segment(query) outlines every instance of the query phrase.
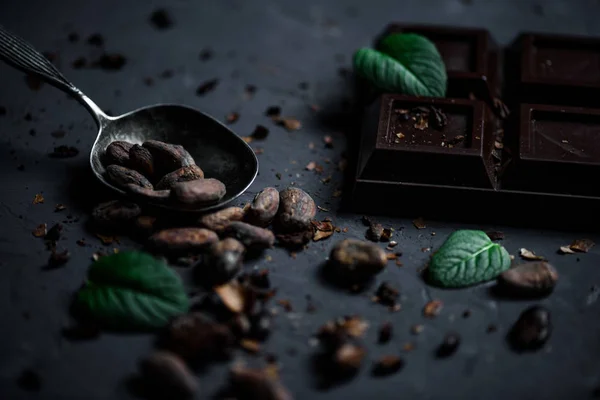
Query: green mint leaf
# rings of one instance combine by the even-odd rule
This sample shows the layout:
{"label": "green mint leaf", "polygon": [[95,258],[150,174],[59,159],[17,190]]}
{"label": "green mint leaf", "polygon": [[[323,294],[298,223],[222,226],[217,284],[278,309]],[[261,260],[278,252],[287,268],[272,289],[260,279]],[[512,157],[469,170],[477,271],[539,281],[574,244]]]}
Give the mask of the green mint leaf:
{"label": "green mint leaf", "polygon": [[88,272],[88,279],[82,289],[77,294],[76,305],[81,311],[109,329],[126,330],[144,330],[160,328],[167,324],[170,318],[188,311],[189,301],[179,276],[163,262],[146,253],[133,251],[119,253],[103,257],[92,264]]}
{"label": "green mint leaf", "polygon": [[447,77],[445,66],[442,58],[434,44],[426,38],[416,34],[407,33],[387,35],[380,43],[379,51],[366,48],[359,49],[355,54],[353,61],[356,72],[378,88],[385,91],[417,96],[438,97],[444,97],[446,93]]}
{"label": "green mint leaf", "polygon": [[491,241],[484,231],[472,230],[460,230],[451,234],[437,252],[433,255],[428,268],[428,278],[431,283],[444,287],[464,287],[493,279],[510,267],[511,261],[510,256],[506,250],[500,245]]}

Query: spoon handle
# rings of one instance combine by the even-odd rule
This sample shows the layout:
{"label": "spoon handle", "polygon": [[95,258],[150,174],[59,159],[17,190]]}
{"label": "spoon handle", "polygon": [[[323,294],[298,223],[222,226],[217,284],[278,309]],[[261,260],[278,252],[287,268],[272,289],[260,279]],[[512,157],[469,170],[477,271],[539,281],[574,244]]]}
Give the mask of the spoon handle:
{"label": "spoon handle", "polygon": [[53,64],[24,40],[17,36],[9,32],[0,25],[0,58],[14,67],[27,73],[35,74],[49,83],[64,91],[78,93],[82,93],[60,73]]}

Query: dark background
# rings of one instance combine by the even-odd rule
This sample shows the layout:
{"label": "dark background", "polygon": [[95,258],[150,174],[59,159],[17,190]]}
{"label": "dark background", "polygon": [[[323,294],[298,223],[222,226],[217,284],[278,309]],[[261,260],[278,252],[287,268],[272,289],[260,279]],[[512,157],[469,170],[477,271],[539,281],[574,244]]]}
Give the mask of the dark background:
{"label": "dark background", "polygon": [[[396,228],[404,268],[392,264],[378,278],[402,288],[403,310],[394,314],[368,300],[369,294],[351,296],[321,284],[316,273],[334,242],[345,237],[363,237],[364,231],[359,215],[338,211],[339,199],[332,197],[343,181],[337,165],[346,146],[342,105],[351,93],[351,83],[338,74],[339,67],[350,67],[353,50],[369,44],[389,21],[430,23],[488,28],[499,43],[507,44],[522,30],[593,35],[600,36],[600,1],[530,0],[292,1],[91,1],[1,1],[0,23],[44,51],[57,53],[57,64],[67,77],[104,109],[115,115],[152,103],[175,102],[191,105],[220,119],[233,110],[242,115],[233,128],[241,136],[249,135],[258,123],[270,128],[269,138],[251,145],[264,148],[259,177],[239,203],[247,201],[264,186],[284,187],[293,182],[313,195],[317,203],[331,212],[319,212],[318,218],[331,217],[337,226],[350,229],[326,241],[314,243],[294,260],[282,249],[270,250],[272,260],[260,259],[247,265],[270,268],[280,298],[290,299],[295,311],[276,316],[276,330],[264,348],[278,355],[282,365],[282,379],[297,398],[548,399],[586,399],[600,383],[600,323],[596,284],[600,283],[599,248],[594,248],[589,254],[562,256],[555,251],[583,234],[533,229],[452,224],[429,221],[425,230],[417,230],[410,221],[418,216],[407,211],[406,219],[378,218],[381,223]],[[91,342],[72,343],[61,337],[60,330],[69,320],[67,309],[70,296],[82,282],[93,253],[99,249],[112,250],[86,231],[83,224],[94,204],[107,198],[88,170],[88,153],[95,136],[94,122],[82,107],[48,84],[34,92],[27,87],[22,73],[0,64],[0,106],[7,107],[7,115],[0,117],[0,306],[0,399],[130,399],[126,381],[136,370],[136,362],[151,350],[154,335],[105,335]],[[506,233],[505,247],[514,255],[523,246],[549,258],[561,275],[554,295],[538,302],[550,308],[556,329],[546,348],[534,354],[518,355],[509,350],[503,337],[522,309],[536,302],[499,300],[489,294],[489,285],[454,291],[426,287],[417,273],[431,255],[421,248],[437,248],[452,231],[459,228],[501,229]],[[317,391],[309,363],[315,350],[310,343],[311,334],[330,317],[359,313],[372,324],[365,341],[370,352],[357,379],[329,391]],[[48,254],[42,241],[30,233],[38,224],[67,220],[67,214],[80,221],[66,224],[61,245],[74,254],[65,268],[44,272]],[[95,33],[104,35],[106,51],[125,54],[128,63],[117,73],[87,68],[75,70],[71,64],[78,57],[92,58],[102,51],[85,43],[88,36]],[[369,364],[380,355],[400,353],[405,357],[406,368],[394,376],[378,380],[369,375]],[[200,398],[211,398],[226,380],[226,364],[213,366],[200,373]],[[446,361],[435,360],[432,352],[448,330],[458,331],[463,339],[458,353]],[[289,133],[262,115],[270,105],[282,105],[284,115],[299,118],[303,129]],[[36,371],[43,381],[40,393],[29,393],[17,388],[16,379],[25,367]],[[151,11],[166,5],[175,23],[171,29],[159,32],[148,21]],[[57,160],[46,156],[55,145],[76,145],[82,152],[73,159]],[[435,297],[446,304],[439,318],[427,322],[421,315],[424,304]],[[388,345],[376,345],[377,327],[382,321],[391,320],[396,333]],[[194,93],[201,82],[219,77],[217,89],[201,98]],[[548,219],[555,213],[572,213],[574,219],[585,218],[585,210],[549,210]],[[326,167],[321,176],[303,169],[312,160]],[[319,310],[314,314],[305,313],[307,293],[314,298]],[[411,336],[409,329],[415,323],[426,324],[421,336]],[[214,51],[214,58],[201,62],[198,54],[209,47]],[[334,138],[334,149],[326,149],[321,138],[327,134]],[[248,83],[258,87],[254,96],[248,100],[244,88]],[[404,354],[401,347],[410,340],[416,344],[416,350]],[[32,205],[34,194],[43,192],[44,204]],[[71,31],[82,37],[76,44],[66,40]],[[498,333],[486,334],[489,323],[498,324]],[[175,74],[167,80],[158,76],[168,68]],[[118,246],[123,249],[136,245],[124,238]],[[55,214],[56,203],[65,203],[67,210]],[[67,135],[55,139],[51,133],[63,129]],[[75,242],[84,237],[89,245],[80,248]],[[473,314],[466,320],[461,315],[467,307]],[[144,84],[145,76],[154,78],[154,86]],[[331,183],[323,184],[321,179],[332,175]],[[585,235],[600,242],[600,235]],[[30,112],[33,121],[23,119]]]}

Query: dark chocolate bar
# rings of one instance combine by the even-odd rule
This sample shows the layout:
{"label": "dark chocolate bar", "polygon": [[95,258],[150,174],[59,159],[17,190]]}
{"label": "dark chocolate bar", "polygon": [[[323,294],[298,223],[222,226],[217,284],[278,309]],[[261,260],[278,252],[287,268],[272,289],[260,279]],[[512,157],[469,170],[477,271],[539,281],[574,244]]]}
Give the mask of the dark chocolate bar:
{"label": "dark chocolate bar", "polygon": [[[600,39],[594,39],[533,34],[522,34],[507,51],[505,70],[507,86],[504,95],[508,97],[511,114],[507,121],[496,118],[491,111],[494,107],[493,95],[485,99],[481,83],[490,91],[495,87],[488,78],[501,69],[500,57],[494,56],[493,42],[485,30],[457,28],[389,25],[382,36],[392,32],[414,32],[426,36],[436,44],[446,63],[449,80],[448,94],[445,99],[416,97],[396,94],[382,94],[367,109],[364,117],[352,201],[355,211],[395,213],[411,212],[445,216],[450,212],[461,216],[498,217],[507,222],[511,215],[520,221],[542,215],[547,218],[549,208],[584,211],[600,205],[600,187],[594,183],[600,176]],[[458,90],[453,82],[462,82],[463,88]],[[466,91],[476,95],[464,96]],[[558,224],[557,215],[551,219]]]}

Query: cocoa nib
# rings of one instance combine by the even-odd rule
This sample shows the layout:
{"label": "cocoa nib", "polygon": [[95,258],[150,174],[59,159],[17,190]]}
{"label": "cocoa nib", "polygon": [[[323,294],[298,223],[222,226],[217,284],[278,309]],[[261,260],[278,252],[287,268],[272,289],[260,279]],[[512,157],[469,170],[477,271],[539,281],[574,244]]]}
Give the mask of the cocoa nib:
{"label": "cocoa nib", "polygon": [[60,146],[55,147],[52,153],[50,153],[50,157],[57,158],[70,158],[75,157],[79,154],[79,150],[75,147],[71,146],[62,145]]}
{"label": "cocoa nib", "polygon": [[444,338],[442,342],[438,347],[436,351],[436,356],[439,358],[443,358],[448,357],[455,353],[458,348],[460,344],[460,336],[456,333],[448,333]]}
{"label": "cocoa nib", "polygon": [[399,291],[388,283],[384,281],[378,288],[373,299],[374,301],[387,306],[391,307],[395,306],[397,301],[399,297]]}
{"label": "cocoa nib", "polygon": [[202,96],[212,91],[216,88],[219,83],[219,79],[216,78],[203,82],[198,88],[197,87],[196,93],[198,96]]}
{"label": "cocoa nib", "polygon": [[90,45],[98,47],[102,47],[104,44],[104,39],[102,35],[97,33],[95,34],[93,34],[88,37],[87,42]]}
{"label": "cocoa nib", "polygon": [[404,361],[398,356],[392,355],[387,355],[382,357],[375,362],[373,366],[372,373],[375,376],[385,376],[390,375],[397,372],[402,369],[404,365]]}

